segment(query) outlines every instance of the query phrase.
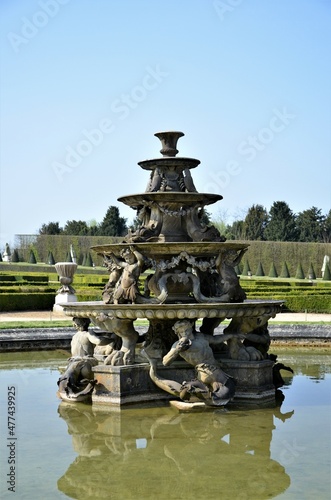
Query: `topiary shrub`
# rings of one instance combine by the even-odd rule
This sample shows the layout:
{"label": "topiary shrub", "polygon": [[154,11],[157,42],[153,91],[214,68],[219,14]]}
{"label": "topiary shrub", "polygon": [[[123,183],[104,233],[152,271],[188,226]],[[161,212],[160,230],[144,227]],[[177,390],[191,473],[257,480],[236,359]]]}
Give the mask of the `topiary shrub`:
{"label": "topiary shrub", "polygon": [[326,263],[326,264],[323,277],[322,279],[325,281],[330,281],[331,279],[331,273],[330,268],[328,263]]}
{"label": "topiary shrub", "polygon": [[49,251],[48,256],[48,264],[51,265],[55,265],[56,262],[54,257],[52,251]]}
{"label": "topiary shrub", "polygon": [[93,267],[93,263],[92,258],[90,253],[88,253],[86,258],[85,265],[85,266],[89,267]]}
{"label": "topiary shrub", "polygon": [[72,262],[72,258],[70,252],[68,251],[66,255],[66,262]]}
{"label": "topiary shrub", "polygon": [[31,248],[30,252],[29,261],[30,264],[36,264],[37,262],[35,255],[33,250]]}
{"label": "topiary shrub", "polygon": [[84,253],[83,258],[81,265],[84,267],[86,266],[86,261],[87,255],[85,254]]}
{"label": "topiary shrub", "polygon": [[242,267],[239,263],[239,265],[235,266],[234,269],[237,275],[241,275],[242,273]]}
{"label": "topiary shrub", "polygon": [[297,267],[295,278],[298,279],[305,279],[305,277],[301,263],[299,263]]}
{"label": "topiary shrub", "polygon": [[310,265],[308,272],[308,278],[311,279],[315,280],[316,278],[316,274],[314,270],[313,264],[311,262]]}
{"label": "topiary shrub", "polygon": [[264,270],[261,262],[259,262],[258,267],[256,272],[256,276],[265,276]]}
{"label": "topiary shrub", "polygon": [[14,249],[13,253],[11,257],[11,262],[18,262],[20,261],[18,251],[17,249]]}
{"label": "topiary shrub", "polygon": [[79,256],[77,260],[77,264],[79,265],[83,265],[84,259],[84,255],[81,251],[79,254]]}
{"label": "topiary shrub", "polygon": [[269,271],[268,276],[271,277],[277,278],[278,276],[278,275],[274,262],[273,262],[270,267]]}
{"label": "topiary shrub", "polygon": [[284,262],[281,270],[280,277],[285,278],[290,278],[290,273],[286,262]]}
{"label": "topiary shrub", "polygon": [[242,272],[242,275],[247,276],[251,271],[251,267],[250,269],[249,263],[247,259],[245,259]]}

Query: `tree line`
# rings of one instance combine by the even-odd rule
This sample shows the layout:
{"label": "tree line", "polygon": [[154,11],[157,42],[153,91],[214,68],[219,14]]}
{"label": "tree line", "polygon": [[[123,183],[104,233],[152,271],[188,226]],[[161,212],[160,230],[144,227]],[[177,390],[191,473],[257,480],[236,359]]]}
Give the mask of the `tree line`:
{"label": "tree line", "polygon": [[308,242],[327,243],[331,242],[331,210],[326,214],[322,214],[322,210],[314,206],[295,215],[287,203],[283,201],[276,201],[272,205],[269,211],[260,204],[252,205],[247,211],[246,216],[239,220],[235,220],[232,224],[228,224],[223,220],[214,223],[225,237],[230,240],[276,241],[291,242]]}
{"label": "tree line", "polygon": [[60,227],[59,222],[54,222],[44,223],[38,231],[39,235],[63,235],[86,236],[109,236],[113,237],[126,235],[128,230],[126,218],[120,216],[119,208],[115,206],[110,206],[107,211],[101,223],[98,223],[94,220],[88,222],[80,220],[68,220],[64,226],[65,227]]}
{"label": "tree line", "polygon": [[[203,222],[215,225],[224,236],[229,240],[277,241],[292,242],[315,242],[326,243],[331,242],[331,210],[326,214],[322,214],[322,210],[314,206],[295,215],[287,203],[283,201],[275,201],[269,211],[260,204],[252,205],[247,211],[245,216],[235,221],[231,224],[227,224],[225,220],[213,220],[207,211],[203,210]],[[61,235],[88,236],[103,236],[120,237],[126,235],[129,227],[134,230],[137,225],[137,218],[131,224],[127,224],[127,219],[121,217],[118,207],[110,205],[101,223],[78,220],[68,220],[64,227],[60,227],[59,222],[51,222],[42,225],[39,231],[39,235]]]}

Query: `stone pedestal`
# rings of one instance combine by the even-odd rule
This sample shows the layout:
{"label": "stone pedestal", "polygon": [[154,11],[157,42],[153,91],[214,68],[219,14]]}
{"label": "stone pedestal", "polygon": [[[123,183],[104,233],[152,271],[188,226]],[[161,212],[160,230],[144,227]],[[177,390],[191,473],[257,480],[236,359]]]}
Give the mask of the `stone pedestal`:
{"label": "stone pedestal", "polygon": [[75,294],[71,293],[58,293],[55,298],[55,303],[53,307],[53,312],[63,312],[63,306],[67,305],[74,302],[77,302],[77,297]]}
{"label": "stone pedestal", "polygon": [[[99,365],[93,368],[94,377],[97,382],[92,395],[92,405],[100,406],[118,407],[135,404],[145,404],[166,402],[175,398],[158,388],[149,377],[150,366],[147,362],[128,366],[113,366]],[[245,362],[229,360],[221,360],[222,369],[237,381],[236,393],[232,404],[270,405],[275,403],[275,388],[272,382],[272,368],[274,363],[268,360],[253,362]],[[179,382],[195,379],[195,370],[183,361],[174,362],[171,367],[158,366],[158,375],[163,378]]]}

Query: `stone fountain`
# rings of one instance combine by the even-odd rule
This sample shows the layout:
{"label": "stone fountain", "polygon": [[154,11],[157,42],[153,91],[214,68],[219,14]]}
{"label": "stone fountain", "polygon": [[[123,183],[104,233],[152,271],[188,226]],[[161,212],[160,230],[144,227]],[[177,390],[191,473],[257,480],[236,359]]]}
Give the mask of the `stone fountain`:
{"label": "stone fountain", "polygon": [[[177,142],[183,132],[163,132],[155,134],[162,142],[161,157],[139,162],[139,166],[150,173],[145,193],[119,197],[120,201],[136,210],[139,223],[135,232],[130,231],[121,243],[93,247],[94,251],[103,256],[110,275],[100,302],[74,302],[63,304],[65,314],[74,318],[78,329],[72,341],[72,356],[66,371],[59,380],[59,396],[66,401],[91,400],[93,405],[117,407],[130,404],[160,404],[170,400],[179,409],[222,406],[228,403],[257,404],[275,404],[275,357],[268,353],[270,343],[267,322],[281,310],[282,301],[248,300],[240,284],[235,268],[248,248],[248,244],[227,242],[215,227],[205,222],[205,207],[221,200],[222,195],[197,192],[191,173],[201,162],[197,159],[177,156]],[[142,336],[134,320],[147,319],[148,330]],[[225,319],[231,320],[223,330],[220,326]],[[92,331],[88,328],[91,321],[97,328]]]}

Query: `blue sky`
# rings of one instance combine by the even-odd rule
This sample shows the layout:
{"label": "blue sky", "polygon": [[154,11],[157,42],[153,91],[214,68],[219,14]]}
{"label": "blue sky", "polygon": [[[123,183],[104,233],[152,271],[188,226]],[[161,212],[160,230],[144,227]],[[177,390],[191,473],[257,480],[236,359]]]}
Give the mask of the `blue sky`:
{"label": "blue sky", "polygon": [[153,134],[158,131],[179,130],[186,134],[178,143],[179,155],[199,158],[202,164],[192,172],[198,191],[223,194],[224,199],[209,209],[215,218],[224,217],[230,221],[240,217],[253,204],[263,204],[268,210],[274,201],[286,201],[295,214],[316,205],[325,215],[331,207],[331,82],[330,74],[331,2],[327,0],[166,0],[2,0],[1,5],[1,250],[7,241],[14,245],[14,234],[35,234],[44,222],[58,221],[62,227],[67,220],[102,220],[109,205],[117,205],[122,216],[131,221],[136,213],[116,200],[120,196],[144,191],[149,175],[137,165],[138,161],[159,156],[160,144]]}

